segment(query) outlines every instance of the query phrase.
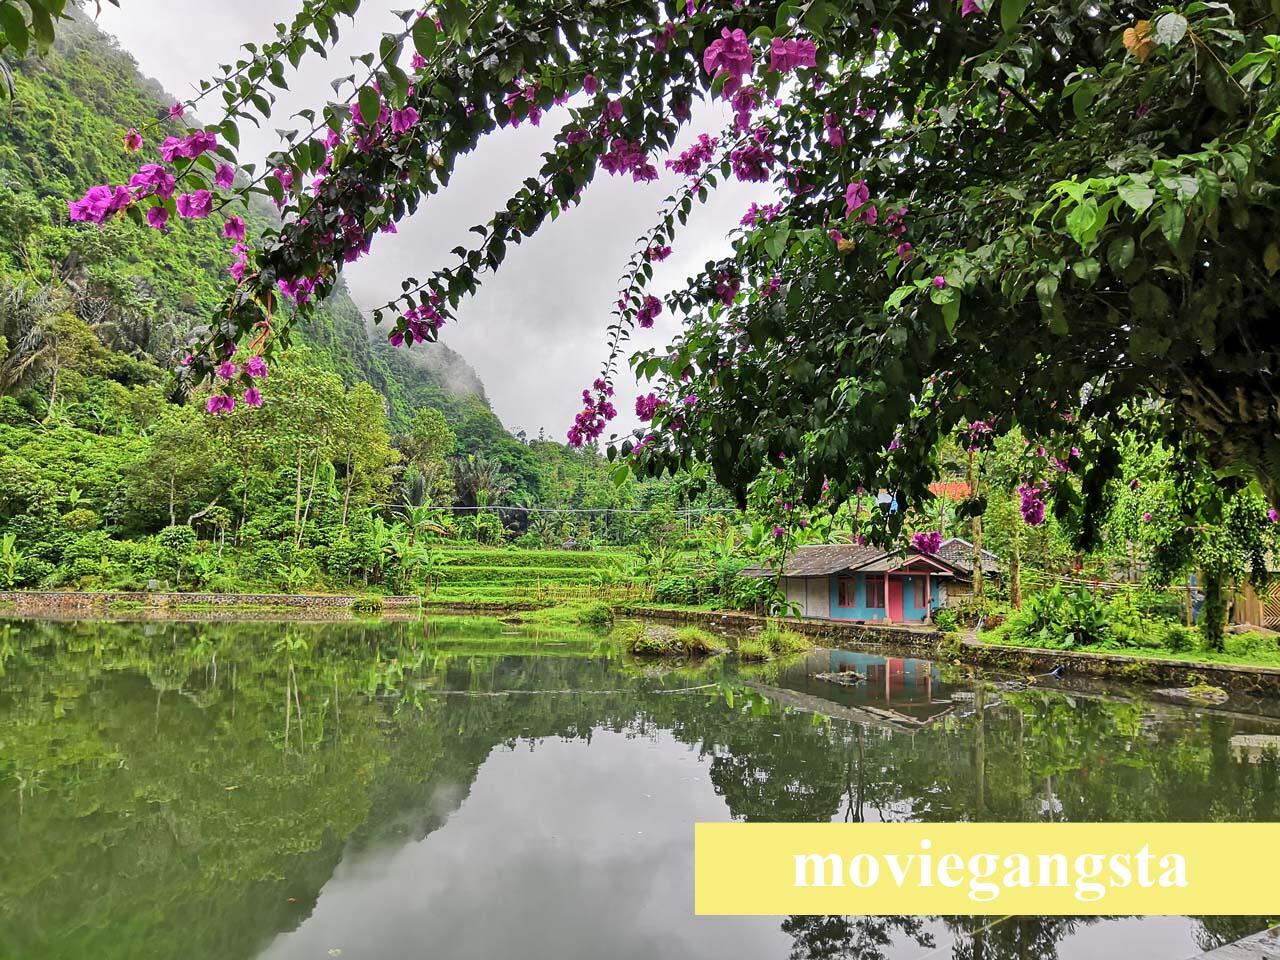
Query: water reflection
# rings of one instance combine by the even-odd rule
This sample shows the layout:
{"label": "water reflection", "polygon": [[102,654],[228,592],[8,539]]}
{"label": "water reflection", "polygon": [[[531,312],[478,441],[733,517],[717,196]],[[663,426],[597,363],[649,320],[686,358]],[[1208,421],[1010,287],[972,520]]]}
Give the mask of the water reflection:
{"label": "water reflection", "polygon": [[[723,660],[677,666],[630,663],[597,634],[563,633],[516,637],[498,621],[366,625],[0,623],[0,956],[173,958],[448,957],[616,957],[871,958],[1179,957],[1248,932],[1258,921],[994,919],[990,918],[693,918],[691,825],[698,820],[1275,820],[1280,813],[1273,722],[1036,690],[983,691],[931,663],[834,653],[739,671]],[[845,664],[868,681],[844,688],[811,677]]]}

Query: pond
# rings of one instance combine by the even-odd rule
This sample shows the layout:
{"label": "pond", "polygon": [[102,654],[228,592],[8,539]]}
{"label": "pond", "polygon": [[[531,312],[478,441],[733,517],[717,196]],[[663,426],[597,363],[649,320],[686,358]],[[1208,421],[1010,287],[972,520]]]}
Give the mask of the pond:
{"label": "pond", "polygon": [[[1149,704],[1108,691],[984,690],[946,666],[867,653],[817,651],[798,662],[741,668],[725,658],[692,665],[637,664],[597,632],[532,633],[490,619],[384,623],[0,621],[0,959],[199,960],[426,957],[562,960],[609,958],[892,959],[1108,958],[1177,960],[1259,929],[1263,919],[822,917],[699,918],[692,915],[692,826],[696,821],[1275,820],[1280,818],[1278,771],[1275,720]],[[812,677],[851,669],[868,679],[848,688]]]}

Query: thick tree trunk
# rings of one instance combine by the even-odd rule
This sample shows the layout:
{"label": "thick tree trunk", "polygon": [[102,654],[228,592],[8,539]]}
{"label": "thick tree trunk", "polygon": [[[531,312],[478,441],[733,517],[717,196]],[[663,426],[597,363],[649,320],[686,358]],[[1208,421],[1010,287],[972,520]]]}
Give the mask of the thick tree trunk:
{"label": "thick tree trunk", "polygon": [[344,492],[343,503],[341,514],[341,526],[345,530],[347,526],[350,500],[354,478],[352,459],[349,455],[346,464],[346,484]]}
{"label": "thick tree trunk", "polygon": [[302,516],[303,454],[303,446],[299,441],[296,451],[295,484],[295,540],[300,540],[300,528]]}
{"label": "thick tree trunk", "polygon": [[1011,606],[1015,609],[1021,609],[1022,603],[1022,594],[1020,576],[1020,536],[1017,523],[1015,520],[1011,542],[1009,568],[1009,593]]}
{"label": "thick tree trunk", "polygon": [[[972,588],[975,598],[984,596],[984,586],[982,544],[982,516],[978,514],[971,519],[971,539],[973,546],[973,567]],[[968,455],[967,468],[967,481],[970,497],[976,499],[979,494],[979,474],[974,452],[970,451]]]}
{"label": "thick tree trunk", "polygon": [[316,485],[320,453],[318,449],[314,457],[311,477],[303,511],[301,517],[301,521],[297,530],[295,546],[300,547],[302,536],[308,519]]}

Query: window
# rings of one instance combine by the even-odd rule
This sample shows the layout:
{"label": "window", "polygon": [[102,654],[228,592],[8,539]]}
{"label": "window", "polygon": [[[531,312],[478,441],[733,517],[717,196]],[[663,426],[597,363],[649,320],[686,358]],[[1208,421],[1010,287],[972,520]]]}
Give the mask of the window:
{"label": "window", "polygon": [[866,579],[866,608],[871,609],[883,609],[885,605],[885,582],[883,578],[873,576]]}
{"label": "window", "polygon": [[852,578],[840,578],[838,582],[838,606],[851,608],[857,606],[856,593],[856,581]]}

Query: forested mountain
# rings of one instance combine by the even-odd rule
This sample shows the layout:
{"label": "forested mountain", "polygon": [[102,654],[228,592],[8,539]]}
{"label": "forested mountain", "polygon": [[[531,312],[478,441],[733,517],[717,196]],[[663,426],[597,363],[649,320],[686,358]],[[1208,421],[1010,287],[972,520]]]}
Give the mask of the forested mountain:
{"label": "forested mountain", "polygon": [[[153,123],[174,99],[140,75],[132,58],[84,17],[78,16],[61,31],[55,50],[42,59],[33,57],[17,65],[15,103],[0,140],[0,269],[7,278],[20,277],[43,285],[62,279],[111,313],[111,334],[103,339],[107,346],[165,364],[175,361],[184,342],[205,325],[225,291],[226,270],[232,259],[214,221],[172,221],[164,235],[123,222],[93,230],[66,222],[66,200],[103,181],[126,182],[138,164],[120,142],[123,130]],[[346,383],[369,381],[387,398],[393,426],[405,424],[416,406],[440,406],[455,425],[474,420],[477,439],[490,436],[499,425],[484,414],[484,389],[473,369],[457,354],[441,344],[414,357],[399,357],[387,344],[374,345],[359,311],[344,290],[333,296],[300,337],[313,348],[316,362],[340,375]],[[166,122],[146,133],[153,142],[180,131],[177,122]],[[255,217],[271,215],[265,204]]]}
{"label": "forested mountain", "polygon": [[[136,586],[155,580],[227,589],[272,583],[294,589],[359,581],[408,587],[412,565],[394,529],[413,509],[464,507],[451,534],[490,541],[524,534],[531,514],[513,510],[476,516],[476,508],[515,504],[578,508],[644,507],[675,496],[667,483],[615,487],[598,452],[511,436],[493,414],[475,370],[441,343],[398,351],[370,326],[342,287],[293,336],[291,348],[275,356],[262,388],[263,406],[214,417],[204,412],[207,384],[188,397],[173,371],[221,303],[233,257],[219,218],[172,220],[162,232],[124,217],[101,227],[69,222],[67,202],[97,182],[127,183],[140,162],[122,140],[135,127],[151,146],[186,128],[167,114],[173,98],[141,76],[132,57],[78,13],[47,55],[16,61],[12,110],[0,124],[0,586]],[[566,514],[527,533],[545,543],[593,535],[582,514]],[[265,200],[246,216],[250,244],[274,211]]]}

